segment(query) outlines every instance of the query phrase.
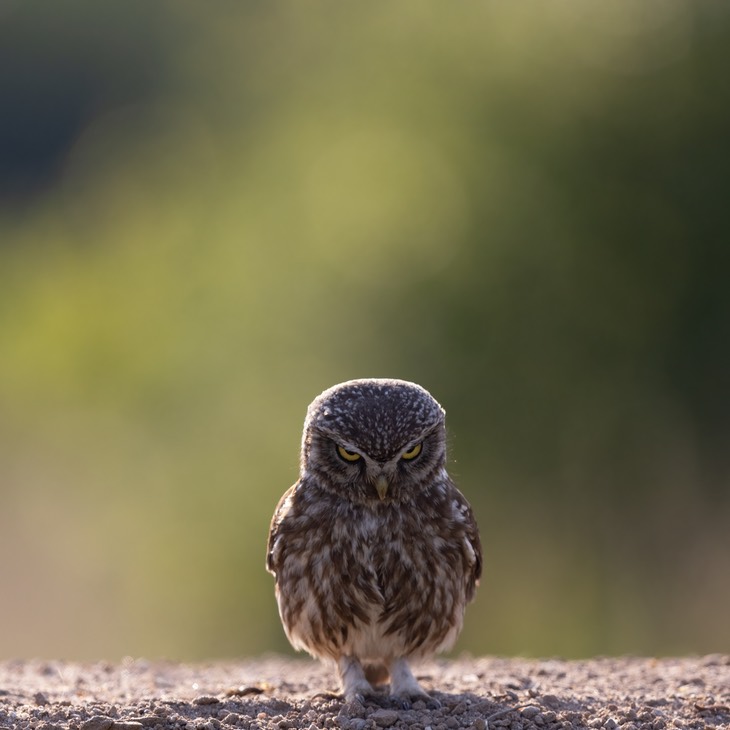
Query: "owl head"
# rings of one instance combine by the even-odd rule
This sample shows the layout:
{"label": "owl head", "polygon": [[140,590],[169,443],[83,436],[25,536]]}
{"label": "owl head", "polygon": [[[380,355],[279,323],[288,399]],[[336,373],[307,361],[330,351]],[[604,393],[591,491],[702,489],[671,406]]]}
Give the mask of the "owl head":
{"label": "owl head", "polygon": [[445,464],[445,411],[424,388],[416,384],[396,379],[361,379],[346,382],[327,389],[310,404],[304,426],[301,465],[302,478],[313,478],[320,487],[353,501],[376,504],[384,502],[402,502],[431,485]]}

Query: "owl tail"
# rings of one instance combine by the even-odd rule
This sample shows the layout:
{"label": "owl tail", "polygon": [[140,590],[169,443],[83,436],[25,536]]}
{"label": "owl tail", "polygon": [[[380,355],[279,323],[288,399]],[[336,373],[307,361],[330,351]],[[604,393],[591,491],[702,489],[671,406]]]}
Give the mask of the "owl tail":
{"label": "owl tail", "polygon": [[377,664],[364,664],[363,669],[367,680],[372,686],[381,685],[387,683],[389,679],[389,672],[385,665],[375,663]]}

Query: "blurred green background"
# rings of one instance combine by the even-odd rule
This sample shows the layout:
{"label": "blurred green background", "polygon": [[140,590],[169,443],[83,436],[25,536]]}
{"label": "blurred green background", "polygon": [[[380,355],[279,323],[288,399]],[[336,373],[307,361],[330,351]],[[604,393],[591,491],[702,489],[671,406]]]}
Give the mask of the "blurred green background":
{"label": "blurred green background", "polygon": [[602,653],[661,654],[730,651],[730,89],[730,6],[722,2],[353,3],[25,2],[0,5],[0,656],[90,658],[136,655],[188,659],[288,651],[263,560],[268,523],[278,497],[296,479],[300,432],[307,404],[324,388],[352,377],[387,376],[415,380],[429,389],[449,412],[451,472],[476,508],[486,555],[483,583],[455,652],[577,656]]}

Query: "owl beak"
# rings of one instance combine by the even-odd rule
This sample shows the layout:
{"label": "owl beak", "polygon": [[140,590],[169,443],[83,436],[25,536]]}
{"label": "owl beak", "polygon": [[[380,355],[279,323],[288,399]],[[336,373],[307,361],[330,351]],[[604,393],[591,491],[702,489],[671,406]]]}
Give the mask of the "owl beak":
{"label": "owl beak", "polygon": [[378,494],[381,501],[385,499],[386,496],[389,489],[389,483],[386,477],[381,474],[377,478],[375,482],[375,488]]}

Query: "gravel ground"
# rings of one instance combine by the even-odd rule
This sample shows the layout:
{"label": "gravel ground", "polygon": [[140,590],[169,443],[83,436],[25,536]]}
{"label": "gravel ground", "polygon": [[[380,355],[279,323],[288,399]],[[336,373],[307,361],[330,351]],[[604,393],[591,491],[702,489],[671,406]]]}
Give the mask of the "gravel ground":
{"label": "gravel ground", "polygon": [[671,730],[675,728],[730,728],[730,656],[716,655],[697,658],[667,659],[609,658],[584,661],[499,659],[493,658],[434,661],[415,668],[423,686],[441,702],[440,709],[429,709],[419,701],[409,710],[397,709],[384,695],[364,705],[344,703],[337,695],[332,669],[310,661],[273,657],[236,662],[178,664],[127,658],[119,664],[101,663],[84,664],[58,661],[12,661],[0,663],[0,728],[33,728],[37,730],[141,730],[145,728],[165,730],[265,730],[336,728],[343,730],[378,730],[382,728],[416,728],[420,730],[453,730],[457,728],[524,730],[556,730],[560,728],[586,728]]}

